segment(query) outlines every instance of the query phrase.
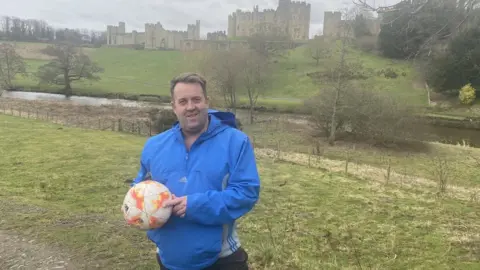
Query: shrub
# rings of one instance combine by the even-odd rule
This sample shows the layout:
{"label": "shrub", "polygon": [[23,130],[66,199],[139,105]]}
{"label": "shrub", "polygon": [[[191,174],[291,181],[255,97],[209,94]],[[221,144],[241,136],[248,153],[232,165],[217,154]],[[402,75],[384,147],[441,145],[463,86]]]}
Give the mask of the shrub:
{"label": "shrub", "polygon": [[155,133],[160,133],[166,130],[171,128],[173,124],[177,121],[177,117],[176,116],[172,110],[161,110],[156,108],[149,111],[149,117],[152,127],[152,132]]}
{"label": "shrub", "polygon": [[459,93],[459,99],[462,104],[466,105],[470,105],[475,101],[476,97],[476,92],[475,88],[472,87],[470,83],[462,87]]}
{"label": "shrub", "polygon": [[[342,91],[341,92],[339,101],[336,107],[336,125],[334,128],[338,134],[349,134],[358,139],[370,141],[375,144],[386,145],[403,141],[414,138],[420,131],[418,123],[419,119],[415,115],[415,110],[407,105],[408,103],[384,93],[372,90],[354,88]],[[331,119],[334,107],[335,90],[323,89],[321,94],[313,98],[309,99],[306,103],[312,119],[315,124],[315,129],[328,136],[331,128]]]}
{"label": "shrub", "polygon": [[375,51],[377,48],[377,42],[378,44],[377,37],[375,36],[363,36],[355,39],[355,45],[361,50],[369,53]]}
{"label": "shrub", "polygon": [[[398,77],[398,75],[396,71],[393,68],[389,67],[385,69],[382,69],[379,71],[377,73],[378,76],[383,76],[388,79],[394,79]],[[405,75],[403,76],[406,76],[406,72]]]}

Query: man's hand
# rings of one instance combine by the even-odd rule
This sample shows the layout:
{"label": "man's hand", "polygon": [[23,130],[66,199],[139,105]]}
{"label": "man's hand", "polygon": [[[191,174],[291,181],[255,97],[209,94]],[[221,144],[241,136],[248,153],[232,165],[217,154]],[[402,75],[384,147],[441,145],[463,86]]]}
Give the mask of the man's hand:
{"label": "man's hand", "polygon": [[168,207],[173,206],[172,211],[173,214],[175,215],[183,218],[185,216],[187,204],[187,198],[186,196],[180,197],[176,197],[173,193],[172,195],[172,199],[168,201],[164,204],[164,207]]}

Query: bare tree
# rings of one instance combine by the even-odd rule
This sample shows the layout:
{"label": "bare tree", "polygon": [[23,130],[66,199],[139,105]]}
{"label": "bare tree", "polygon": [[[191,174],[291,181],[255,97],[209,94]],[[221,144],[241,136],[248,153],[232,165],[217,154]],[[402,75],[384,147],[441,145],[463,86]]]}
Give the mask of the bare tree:
{"label": "bare tree", "polygon": [[[280,58],[288,56],[288,51],[291,47],[291,40],[289,36],[277,29],[278,27],[271,27],[269,32],[263,32],[259,31],[247,39],[250,48],[258,53],[264,57],[269,58],[274,58],[272,57]],[[272,30],[276,29],[278,30]]]}
{"label": "bare tree", "polygon": [[251,125],[254,121],[254,111],[259,95],[267,89],[270,84],[272,77],[272,73],[271,68],[269,64],[268,58],[264,57],[253,50],[246,50],[243,54],[243,63],[237,63],[243,67],[241,77],[241,81],[246,91],[248,97],[249,103],[249,119]]}
{"label": "bare tree", "polygon": [[[385,6],[375,6],[375,1],[373,1],[374,3],[373,4],[369,4],[367,0],[352,0],[353,3],[358,7],[362,9],[367,11],[380,12],[385,12],[397,10],[398,4],[389,5]],[[415,14],[419,12],[423,9],[425,5],[432,1],[433,0],[424,0],[414,9],[411,12],[411,14]],[[406,1],[402,1],[403,3],[408,4],[412,6],[415,6],[418,1],[410,0]]]}
{"label": "bare tree", "polygon": [[329,144],[333,145],[335,141],[336,137],[336,129],[337,125],[336,120],[337,120],[336,116],[341,94],[342,90],[344,92],[349,80],[348,79],[349,68],[346,64],[345,59],[347,52],[347,45],[353,32],[353,29],[349,19],[349,15],[351,15],[347,9],[344,14],[347,19],[342,22],[340,29],[341,46],[340,53],[340,59],[337,66],[331,70],[332,76],[334,79],[336,76],[336,82],[334,88],[334,97],[332,105],[332,109],[330,125],[330,132],[328,140]]}
{"label": "bare tree", "polygon": [[[313,77],[314,81],[323,86],[325,83],[329,86],[322,89],[318,99],[314,98],[307,101],[307,106],[311,108],[311,112],[314,121],[319,127],[327,132],[328,140],[331,145],[333,145],[336,139],[336,131],[344,124],[342,119],[338,117],[339,112],[341,114],[342,98],[351,78],[350,79],[352,71],[354,71],[346,61],[347,47],[353,30],[349,20],[343,20],[339,28],[339,35],[341,46],[339,51],[332,50],[332,56],[331,60],[335,59],[332,57],[339,55],[339,61],[334,64],[326,68],[327,71],[323,73],[318,73],[317,77]],[[349,15],[347,10],[343,15]]]}
{"label": "bare tree", "polygon": [[205,52],[209,55],[204,58],[199,69],[204,71],[205,76],[211,81],[217,93],[223,98],[225,107],[235,113],[236,113],[238,92],[239,86],[241,82],[241,72],[243,68],[242,64],[244,55],[243,50],[238,48],[234,49],[233,48],[229,50],[219,51],[213,51]]}
{"label": "bare tree", "polygon": [[343,21],[339,38],[340,48],[336,48],[329,59],[326,71],[319,71],[315,73],[314,80],[320,87],[320,93],[306,102],[307,107],[317,128],[325,132],[331,146],[335,143],[341,131],[353,135],[357,138],[366,139],[371,142],[384,144],[407,138],[411,134],[407,132],[412,129],[414,109],[407,107],[403,101],[391,96],[387,93],[382,93],[362,87],[362,81],[372,75],[363,67],[363,63],[348,56],[353,36],[353,21],[348,19],[353,14],[347,10],[344,14],[347,19]]}
{"label": "bare tree", "polygon": [[305,56],[312,59],[316,61],[316,66],[318,67],[320,59],[324,59],[329,58],[331,54],[331,45],[326,39],[326,37],[317,37],[314,39],[309,41],[305,50]]}
{"label": "bare tree", "polygon": [[[416,52],[407,57],[415,60],[420,56],[422,52],[426,52],[429,57],[432,52],[434,45],[440,40],[444,40],[457,34],[471,17],[479,17],[472,15],[480,4],[480,0],[460,0],[451,2],[455,11],[449,14],[449,18],[434,31],[428,32],[422,30],[422,34],[428,33],[416,51]],[[368,11],[371,11],[381,13],[385,13],[393,11],[401,11],[399,15],[391,19],[380,22],[383,25],[388,25],[393,23],[404,16],[409,16],[410,20],[414,19],[420,13],[427,9],[431,9],[432,6],[446,5],[450,4],[443,1],[432,0],[414,1],[415,0],[403,1],[394,5],[384,6],[375,6],[375,1],[359,0],[351,0],[358,8]],[[405,23],[405,32],[411,27],[409,23]],[[368,2],[373,2],[373,4],[369,4]]]}
{"label": "bare tree", "polygon": [[82,51],[70,44],[57,44],[49,46],[43,50],[44,54],[54,57],[54,60],[42,66],[38,70],[37,75],[40,81],[44,83],[60,85],[64,85],[64,94],[68,97],[72,95],[72,82],[82,80],[98,81],[100,78],[97,73],[103,72],[103,68],[99,67],[96,63],[92,62],[89,57],[82,52]]}
{"label": "bare tree", "polygon": [[25,62],[21,56],[16,52],[14,45],[7,43],[0,43],[0,86],[7,89],[13,89],[12,81],[16,76],[20,74],[24,76],[27,76],[26,70],[26,66]]}

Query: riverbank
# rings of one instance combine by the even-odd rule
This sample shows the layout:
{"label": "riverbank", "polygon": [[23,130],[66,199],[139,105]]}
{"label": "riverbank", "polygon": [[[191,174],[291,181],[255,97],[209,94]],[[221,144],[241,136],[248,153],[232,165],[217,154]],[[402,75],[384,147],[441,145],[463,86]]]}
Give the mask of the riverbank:
{"label": "riverbank", "polygon": [[[171,99],[170,95],[142,94],[122,93],[94,91],[76,90],[75,88],[72,92],[74,97],[85,97],[107,99],[120,99],[128,101],[147,102],[158,104],[170,103]],[[296,114],[303,115],[308,113],[301,99],[273,98],[262,98],[258,98],[255,108],[255,111],[259,112],[282,113]],[[12,90],[4,90],[8,93],[22,92],[29,93],[40,93],[57,95],[61,95],[61,90],[56,89],[34,88],[30,88],[26,89],[22,88],[16,88]],[[240,97],[237,101],[239,109],[249,110],[249,103],[248,99]],[[15,95],[10,96],[15,98]]]}
{"label": "riverbank", "polygon": [[[429,123],[428,132],[422,133],[420,137],[415,138],[419,140],[439,142],[450,144],[465,144],[476,147],[480,147],[480,131],[478,128],[480,125],[480,119],[461,117],[456,117],[448,115],[434,114],[431,113],[419,116],[427,118],[425,122]],[[111,105],[127,107],[145,107],[143,108],[153,107],[161,109],[170,109],[170,103],[162,103],[159,98],[154,101],[147,99],[143,101],[135,100],[135,96],[131,100],[112,98],[104,98],[81,96],[72,96],[67,99],[62,95],[43,92],[17,91],[3,91],[3,98],[12,98],[18,100],[41,100],[52,101],[75,105],[91,105],[95,106],[106,105]],[[307,125],[312,125],[308,122],[309,116],[298,112],[294,113],[283,113],[279,111],[271,111],[259,109],[256,112],[256,118],[284,118],[293,123],[299,123]],[[247,121],[248,110],[239,108],[236,112]],[[281,100],[280,102],[286,102]]]}
{"label": "riverbank", "polygon": [[[336,160],[349,160],[355,163],[369,165],[384,169],[390,166],[391,170],[416,176],[428,178],[434,178],[436,161],[440,160],[453,167],[458,174],[450,181],[458,181],[471,184],[478,180],[480,173],[478,165],[471,157],[471,152],[475,149],[461,142],[448,145],[433,143],[420,142],[403,145],[392,148],[376,147],[367,143],[343,140],[337,141],[336,146],[330,146],[325,138],[313,136],[315,130],[306,120],[298,119],[292,119],[289,115],[259,114],[257,118],[257,122],[252,125],[247,124],[248,113],[239,111],[236,116],[242,121],[244,130],[251,138],[256,147],[266,149],[275,149],[280,153],[284,152],[301,153],[316,156],[321,156]],[[127,107],[112,105],[93,106],[77,105],[51,101],[32,101],[0,98],[0,112],[11,115],[44,120],[67,126],[91,129],[107,130],[146,136],[150,136],[155,133],[149,120],[149,114],[154,107]]]}
{"label": "riverbank", "polygon": [[[434,107],[426,107],[424,117],[431,121],[432,124],[449,127],[468,129],[480,129],[480,110],[475,107],[461,106],[449,109]],[[170,95],[142,94],[123,93],[77,90],[73,89],[73,98],[83,97],[102,99],[132,101],[141,103],[146,102],[153,104],[169,104],[171,100]],[[300,99],[276,98],[261,98],[260,96],[253,111],[259,112],[272,113],[291,114],[304,116],[309,113],[307,109],[304,105],[304,100]],[[58,99],[64,99],[64,96],[59,89],[31,88],[27,89],[21,88],[17,88],[13,90],[5,90],[6,97],[23,98],[27,97],[30,93],[34,94],[38,93],[47,94],[58,95]],[[248,99],[239,97],[237,108],[243,110],[249,110],[249,104]]]}

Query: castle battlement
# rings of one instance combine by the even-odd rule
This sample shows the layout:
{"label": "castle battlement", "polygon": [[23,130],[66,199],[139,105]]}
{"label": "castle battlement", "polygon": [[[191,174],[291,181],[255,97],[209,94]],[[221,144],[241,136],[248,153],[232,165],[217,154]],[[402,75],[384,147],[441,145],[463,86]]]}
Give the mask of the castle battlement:
{"label": "castle battlement", "polygon": [[156,29],[156,28],[163,29],[163,25],[159,22],[155,23],[147,23],[145,24],[145,28]]}
{"label": "castle battlement", "polygon": [[328,16],[341,15],[341,12],[337,11],[325,11],[324,14],[326,16]]}
{"label": "castle battlement", "polygon": [[[323,32],[323,36],[337,37],[343,33],[344,25],[345,20],[342,17],[342,13],[338,11],[325,11],[324,14]],[[368,31],[374,36],[379,34],[380,30],[380,21],[377,19],[367,19],[367,25]],[[352,33],[349,34],[352,35]]]}
{"label": "castle battlement", "polygon": [[291,5],[303,7],[307,7],[307,8],[311,7],[311,4],[304,1],[293,1],[292,0]]}
{"label": "castle battlement", "polygon": [[167,32],[172,33],[179,34],[177,33],[186,34],[187,32],[188,31],[175,30],[167,30]]}
{"label": "castle battlement", "polygon": [[277,11],[274,9],[264,9],[260,11],[258,10],[252,11],[248,11],[238,10],[233,13],[229,15],[229,17],[233,16],[242,15],[252,15],[260,13],[260,14],[265,13],[273,13]]}
{"label": "castle battlement", "polygon": [[255,13],[251,11],[246,11],[238,10],[237,12],[236,10],[236,15],[252,15]]}
{"label": "castle battlement", "polygon": [[227,36],[226,31],[217,31],[213,32],[207,33],[207,40],[213,41],[226,40],[227,40]]}
{"label": "castle battlement", "polygon": [[259,11],[258,6],[254,6],[252,11],[243,11],[238,9],[228,16],[228,35],[230,38],[239,37],[247,37],[259,32],[271,32],[280,30],[285,34],[289,36],[294,40],[309,40],[309,34],[311,5],[305,1],[278,0],[278,5],[276,9],[263,9],[263,11]]}

